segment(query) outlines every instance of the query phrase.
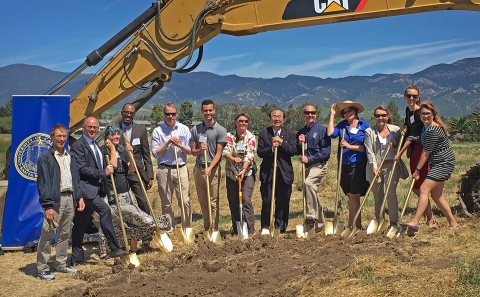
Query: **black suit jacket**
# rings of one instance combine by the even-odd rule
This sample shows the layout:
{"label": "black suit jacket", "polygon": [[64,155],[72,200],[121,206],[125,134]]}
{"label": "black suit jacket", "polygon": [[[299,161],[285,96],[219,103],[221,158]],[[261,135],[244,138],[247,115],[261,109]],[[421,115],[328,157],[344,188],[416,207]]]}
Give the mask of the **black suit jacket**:
{"label": "black suit jacket", "polygon": [[[144,126],[139,124],[133,123],[131,136],[130,139],[130,143],[133,148],[133,155],[141,177],[144,183],[148,183],[152,179],[154,179],[153,167],[151,157],[147,131]],[[133,145],[132,143],[135,139],[139,139],[140,144]],[[124,144],[124,137],[121,136],[120,143]],[[120,129],[122,129],[122,123],[119,124]],[[133,175],[137,175],[134,172]]]}
{"label": "black suit jacket", "polygon": [[[79,171],[80,179],[79,185],[84,199],[93,199],[98,193],[101,197],[105,196],[104,186],[107,178],[104,168],[107,166],[103,161],[103,168],[100,168],[97,164],[94,153],[83,136],[80,139],[74,142],[71,147],[71,151],[75,159]],[[99,148],[99,153],[102,158],[101,153]]]}
{"label": "black suit jacket", "polygon": [[[294,131],[286,127],[282,127],[281,130],[280,136],[283,140],[282,144],[278,147],[277,160],[277,175],[279,170],[280,171],[286,184],[292,184],[294,179],[294,174],[291,159],[296,153],[296,147],[297,143],[295,133]],[[259,157],[263,159],[260,168],[260,181],[263,183],[267,183],[271,181],[273,177],[273,171],[274,153],[272,149],[272,138],[274,134],[272,126],[262,130],[259,135],[257,153]]]}

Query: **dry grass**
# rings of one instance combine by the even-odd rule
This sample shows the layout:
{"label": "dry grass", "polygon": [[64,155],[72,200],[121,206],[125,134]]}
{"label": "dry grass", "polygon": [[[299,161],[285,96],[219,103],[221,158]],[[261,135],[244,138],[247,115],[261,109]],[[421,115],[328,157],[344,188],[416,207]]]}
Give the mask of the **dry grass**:
{"label": "dry grass", "polygon": [[[434,205],[434,209],[439,223],[439,230],[428,230],[427,226],[421,225],[419,234],[414,238],[408,238],[408,244],[394,256],[388,253],[384,256],[361,256],[350,262],[345,270],[336,270],[326,275],[321,275],[308,279],[300,277],[292,280],[285,284],[285,288],[297,288],[304,296],[479,296],[480,286],[480,239],[479,216],[469,220],[461,215],[456,193],[461,175],[472,165],[479,161],[480,144],[462,143],[454,145],[457,161],[457,166],[452,177],[446,184],[444,192],[446,199],[453,208],[461,227],[454,230],[449,229],[446,221]],[[88,265],[79,268],[83,271],[76,276],[60,274],[54,282],[43,282],[36,279],[35,254],[25,254],[21,252],[7,252],[4,256],[0,256],[0,296],[49,296],[62,289],[74,286],[84,287],[94,279],[107,279],[112,277],[111,268],[100,261],[96,255],[96,246],[87,244],[87,253],[92,253]],[[330,213],[334,207],[336,180],[336,158],[332,155],[327,175],[320,184],[321,201]],[[302,220],[302,201],[299,189],[300,165],[296,157],[294,164],[297,179],[295,183],[291,201],[289,230],[293,230]],[[220,194],[221,221],[220,228],[228,239],[237,240],[228,233],[231,224],[223,176]],[[192,206],[194,217],[193,228],[198,232],[204,228],[192,175],[190,173],[190,187]],[[155,252],[139,256],[142,264],[137,273],[167,259],[171,259],[172,255]],[[174,235],[172,239],[175,245],[175,255],[189,254],[197,252],[197,246],[181,244]],[[260,230],[259,218],[261,200],[258,181],[252,198],[257,216],[255,229]],[[363,223],[365,227],[374,214],[372,202],[367,203],[363,216]],[[408,189],[407,181],[402,181],[398,188],[399,201],[402,206]],[[158,194],[156,184],[153,189],[149,191],[156,213],[160,213]],[[340,219],[345,222],[348,218],[348,202],[342,193],[342,207],[340,211]],[[417,199],[413,196],[409,204],[409,211],[406,215],[406,219],[412,216]],[[195,158],[189,158],[188,167],[191,173]],[[95,288],[89,288],[89,295],[95,296]],[[177,218],[181,215],[176,208]],[[180,256],[177,264],[182,265]],[[374,248],[366,245],[365,249]]]}

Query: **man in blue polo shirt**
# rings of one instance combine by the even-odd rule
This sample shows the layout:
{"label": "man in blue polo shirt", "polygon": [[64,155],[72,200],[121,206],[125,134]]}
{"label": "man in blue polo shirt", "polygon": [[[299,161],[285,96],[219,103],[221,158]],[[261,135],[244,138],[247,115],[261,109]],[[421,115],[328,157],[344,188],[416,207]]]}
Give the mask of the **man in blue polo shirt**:
{"label": "man in blue polo shirt", "polygon": [[[312,105],[308,104],[303,107],[302,117],[306,125],[297,132],[298,145],[297,148],[297,154],[301,155],[300,159],[301,163],[305,164],[306,170],[305,179],[303,186],[307,209],[306,208],[307,224],[311,225],[315,224],[317,231],[323,227],[324,223],[324,218],[323,209],[318,196],[318,185],[327,172],[327,162],[330,156],[331,146],[331,140],[327,133],[327,129],[322,125],[316,122],[316,108]],[[301,142],[305,142],[305,151],[302,155],[301,146]]]}

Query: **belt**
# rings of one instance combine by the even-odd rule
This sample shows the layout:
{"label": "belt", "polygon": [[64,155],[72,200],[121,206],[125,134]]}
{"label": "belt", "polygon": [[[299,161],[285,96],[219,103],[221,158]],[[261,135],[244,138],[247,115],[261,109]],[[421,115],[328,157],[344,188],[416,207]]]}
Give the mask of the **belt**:
{"label": "belt", "polygon": [[[159,166],[162,166],[170,168],[176,168],[176,164],[170,165],[164,163],[160,163],[162,164],[159,164]],[[177,167],[182,168],[184,166],[185,166],[186,163],[180,165]]]}
{"label": "belt", "polygon": [[389,164],[394,162],[394,160],[392,159],[388,159],[383,161],[385,162],[382,164]]}
{"label": "belt", "polygon": [[315,166],[322,165],[326,165],[327,161],[319,161],[321,162],[317,162],[312,164],[308,164],[307,163],[306,168],[309,168]]}
{"label": "belt", "polygon": [[67,191],[63,191],[62,190],[61,195],[73,195],[73,191],[71,190],[65,190]]}
{"label": "belt", "polygon": [[[196,163],[195,166],[200,167],[198,168],[204,169],[205,167],[205,163],[201,164]],[[207,163],[207,167],[210,166],[210,163]],[[218,166],[218,163],[217,164]]]}

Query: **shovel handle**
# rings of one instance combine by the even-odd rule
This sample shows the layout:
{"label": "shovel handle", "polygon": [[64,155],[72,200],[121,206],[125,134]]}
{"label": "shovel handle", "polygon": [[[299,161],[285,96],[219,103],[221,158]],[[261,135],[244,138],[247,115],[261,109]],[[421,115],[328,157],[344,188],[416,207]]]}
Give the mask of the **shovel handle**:
{"label": "shovel handle", "polygon": [[[205,175],[205,178],[207,193],[208,212],[209,217],[208,218],[210,222],[210,226],[209,228],[210,234],[213,229],[213,222],[211,206],[210,188],[210,184],[209,177]],[[206,173],[208,168],[207,159],[207,152],[208,151],[204,150],[204,164],[205,170],[204,174],[207,174]]]}
{"label": "shovel handle", "polygon": [[[306,179],[306,174],[305,163],[302,162],[302,188],[303,206],[304,224],[305,226],[307,217],[306,212],[307,212],[306,207],[307,209],[306,202],[305,188],[304,184]],[[301,144],[302,153],[301,155],[302,157],[305,156],[305,142],[302,141]]]}
{"label": "shovel handle", "polygon": [[[114,194],[115,201],[120,222],[122,233],[125,245],[125,249],[127,253],[129,252],[130,248],[128,244],[128,241],[125,229],[121,207],[119,201],[115,183],[113,172],[110,176],[111,181]],[[107,155],[105,155],[106,160],[108,165],[110,165],[110,157]]]}
{"label": "shovel handle", "polygon": [[273,172],[272,191],[271,201],[270,218],[270,230],[274,230],[274,215],[276,191],[276,181],[277,163],[278,151],[278,147],[274,147],[274,153]]}
{"label": "shovel handle", "polygon": [[413,190],[413,187],[416,180],[413,178],[412,177],[412,181],[406,198],[404,206],[402,210],[402,212],[400,216],[399,221],[402,221],[402,219],[406,210],[406,208],[408,204],[409,199]]}
{"label": "shovel handle", "polygon": [[183,196],[182,184],[180,172],[178,161],[178,157],[177,150],[176,146],[173,146],[176,168],[178,185],[179,185],[180,198],[181,210],[182,227],[184,234],[186,231],[186,217]]}
{"label": "shovel handle", "polygon": [[341,141],[342,140],[344,140],[345,130],[343,127],[342,132],[341,140],[340,139],[339,142],[339,148],[338,152],[339,156],[339,160],[337,178],[336,194],[336,198],[334,216],[334,220],[336,223],[337,218],[338,204],[339,200],[339,196],[341,177],[342,172],[343,154],[343,149],[340,144]]}

